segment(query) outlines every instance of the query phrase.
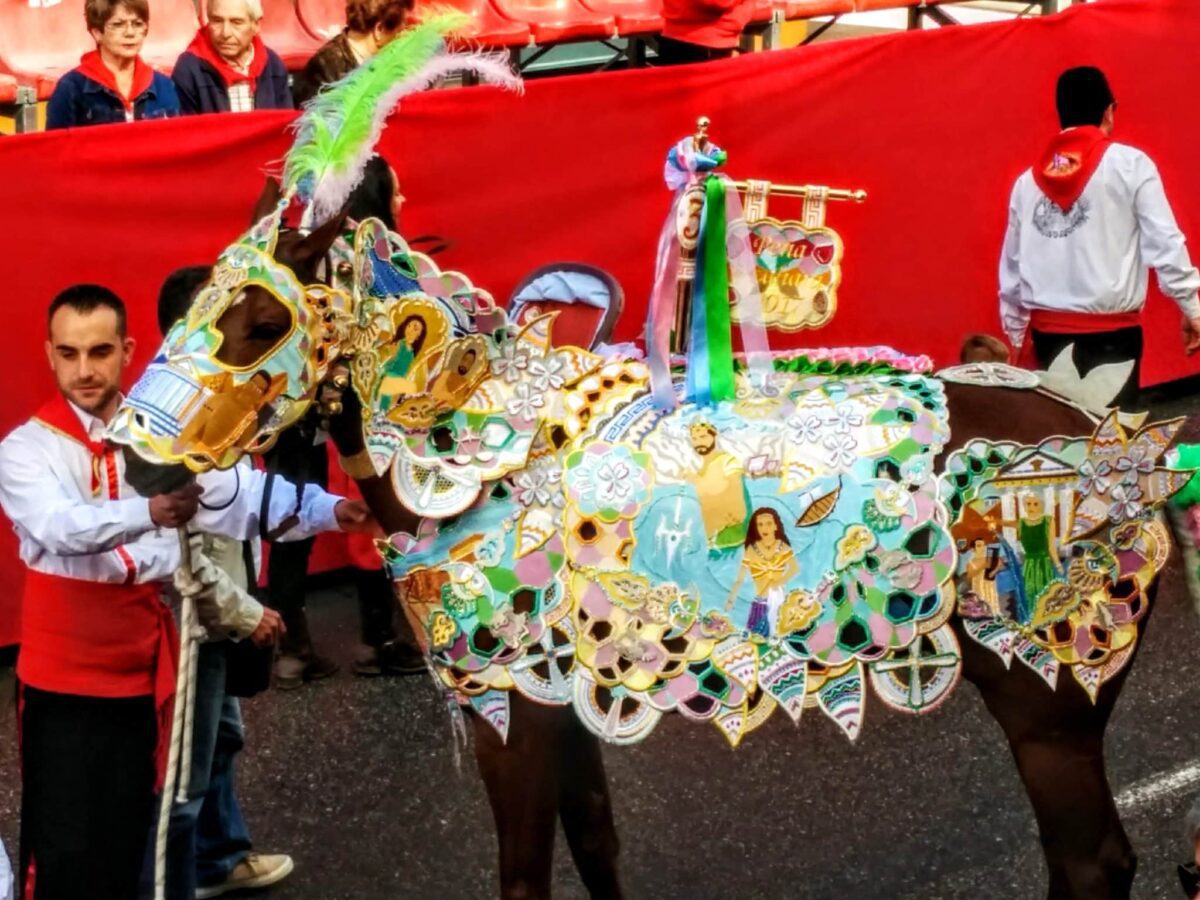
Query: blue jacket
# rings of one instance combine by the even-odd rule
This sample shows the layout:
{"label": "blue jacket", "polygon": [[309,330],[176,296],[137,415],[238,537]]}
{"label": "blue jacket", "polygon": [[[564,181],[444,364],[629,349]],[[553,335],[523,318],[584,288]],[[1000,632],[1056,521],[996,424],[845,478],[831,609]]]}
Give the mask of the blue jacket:
{"label": "blue jacket", "polygon": [[[109,88],[97,82],[76,69],[69,72],[59,80],[47,106],[46,129],[126,122],[125,106],[121,98]],[[177,116],[180,112],[179,100],[171,80],[161,73],[154,72],[151,84],[134,99],[133,108],[134,118],[138,120]]]}
{"label": "blue jacket", "polygon": [[[183,114],[227,112],[231,109],[227,84],[213,66],[190,51],[184,51],[177,61],[172,76]],[[293,109],[293,104],[287,69],[278,54],[267,48],[267,63],[255,86],[255,109]]]}

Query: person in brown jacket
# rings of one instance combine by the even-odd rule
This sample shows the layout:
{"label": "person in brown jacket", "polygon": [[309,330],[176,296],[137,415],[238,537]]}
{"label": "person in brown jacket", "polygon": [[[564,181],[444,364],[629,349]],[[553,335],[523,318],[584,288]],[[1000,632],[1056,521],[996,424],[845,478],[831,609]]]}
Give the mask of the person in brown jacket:
{"label": "person in brown jacket", "polygon": [[294,78],[293,94],[297,109],[317,94],[322,86],[339,80],[375,54],[398,35],[405,23],[408,14],[413,8],[414,0],[346,0],[346,27],[344,31],[323,45]]}

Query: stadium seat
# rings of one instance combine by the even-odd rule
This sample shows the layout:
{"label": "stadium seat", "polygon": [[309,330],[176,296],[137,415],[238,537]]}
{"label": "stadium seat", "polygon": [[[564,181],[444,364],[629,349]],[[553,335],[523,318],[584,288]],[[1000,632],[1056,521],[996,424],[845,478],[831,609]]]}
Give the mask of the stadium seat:
{"label": "stadium seat", "polygon": [[[278,54],[289,71],[299,71],[324,42],[310,34],[301,23],[294,0],[262,0],[263,15],[260,34],[264,44]],[[205,16],[205,3],[200,2],[201,16]]]}
{"label": "stadium seat", "polygon": [[487,0],[418,0],[415,9],[418,17],[427,9],[437,10],[450,7],[469,16],[471,20],[468,30],[458,35],[458,42],[496,48],[522,47],[531,42],[530,26],[502,17]]}
{"label": "stadium seat", "polygon": [[85,26],[81,4],[66,2],[47,7],[31,7],[26,0],[0,0],[0,71],[15,76],[18,82],[36,87],[39,99],[48,97],[59,77],[77,66],[82,55],[94,49],[95,45]]}
{"label": "stadium seat", "polygon": [[837,16],[851,13],[855,11],[855,0],[779,0],[777,6],[782,12],[786,20],[801,20],[819,17]]}
{"label": "stadium seat", "polygon": [[535,42],[542,45],[575,40],[610,38],[616,35],[616,21],[611,15],[596,13],[582,6],[575,0],[491,0],[498,13],[504,18],[527,25]]}
{"label": "stadium seat", "polygon": [[763,26],[770,23],[777,9],[780,9],[773,0],[756,0],[752,8],[750,17],[747,23],[747,27],[758,26]]}
{"label": "stadium seat", "polygon": [[616,29],[619,36],[655,34],[661,31],[663,24],[661,13],[663,0],[579,0],[580,4],[595,14],[603,16],[612,16],[616,23]]}
{"label": "stadium seat", "polygon": [[15,77],[5,74],[0,74],[0,104],[9,105],[16,102],[16,95],[18,83]]}
{"label": "stadium seat", "polygon": [[312,36],[324,42],[334,37],[345,28],[345,0],[297,0],[296,7],[299,20],[304,29]]}
{"label": "stadium seat", "polygon": [[155,0],[152,10],[151,24],[142,53],[143,59],[153,67],[168,74],[172,71],[178,57],[193,39],[200,24],[195,5],[191,0]]}
{"label": "stadium seat", "polygon": [[608,342],[624,305],[624,294],[618,282],[606,271],[586,264],[569,262],[561,262],[544,266],[527,275],[515,289],[508,305],[509,320],[520,326],[539,316],[554,312],[558,313],[552,336],[554,346],[571,345],[593,349],[599,344]]}

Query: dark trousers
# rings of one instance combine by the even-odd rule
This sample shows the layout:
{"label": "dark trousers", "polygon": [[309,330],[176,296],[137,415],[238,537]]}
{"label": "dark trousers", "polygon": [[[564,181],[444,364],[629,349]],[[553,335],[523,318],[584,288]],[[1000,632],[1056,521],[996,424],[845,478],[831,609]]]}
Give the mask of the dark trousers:
{"label": "dark trousers", "polygon": [[22,785],[20,872],[25,900],[127,900],[136,898],[146,842],[155,810],[154,785],[154,752],[158,729],[152,697],[110,699],[51,693],[25,687],[22,691],[21,730]]}
{"label": "dark trousers", "polygon": [[[267,604],[281,613],[287,631],[282,650],[286,653],[303,655],[311,652],[312,647],[305,607],[308,565],[315,539],[298,541],[272,543],[267,574]],[[369,646],[378,647],[394,638],[393,617],[394,602],[390,582],[381,570],[377,572],[358,572],[357,587],[363,642]],[[284,433],[271,453],[277,455],[276,471],[294,484],[301,480],[324,487],[328,484],[328,453],[326,444],[311,446],[294,429]]]}
{"label": "dark trousers", "polygon": [[679,65],[728,58],[734,54],[736,48],[712,48],[660,36],[657,39],[658,51],[655,64],[660,66]]}
{"label": "dark trousers", "polygon": [[1067,346],[1074,344],[1073,357],[1075,365],[1082,378],[1098,366],[1113,363],[1134,362],[1132,373],[1111,404],[1126,412],[1137,409],[1140,390],[1140,365],[1143,349],[1143,333],[1141,327],[1135,326],[1118,330],[1083,334],[1049,333],[1032,331],[1033,348],[1039,368],[1045,370]]}

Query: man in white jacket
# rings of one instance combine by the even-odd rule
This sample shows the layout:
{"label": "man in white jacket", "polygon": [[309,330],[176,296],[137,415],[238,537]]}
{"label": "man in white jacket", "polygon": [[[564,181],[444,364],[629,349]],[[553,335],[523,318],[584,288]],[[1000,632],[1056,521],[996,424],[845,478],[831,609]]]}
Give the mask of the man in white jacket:
{"label": "man in white jacket", "polygon": [[1058,80],[1056,101],[1061,129],[1035,164],[1018,178],[1011,195],[1008,226],[999,267],[999,305],[1003,327],[1014,348],[1020,349],[1029,333],[1039,367],[1045,370],[1066,347],[1074,345],[1073,359],[1081,377],[1102,364],[1132,363],[1132,370],[1115,403],[1124,409],[1137,402],[1143,339],[1140,317],[1147,293],[1148,267],[1155,269],[1161,290],[1183,311],[1183,340],[1188,354],[1200,349],[1200,273],[1192,264],[1155,164],[1141,150],[1111,141],[1117,103],[1101,70],[1082,66],[1065,71]]}

